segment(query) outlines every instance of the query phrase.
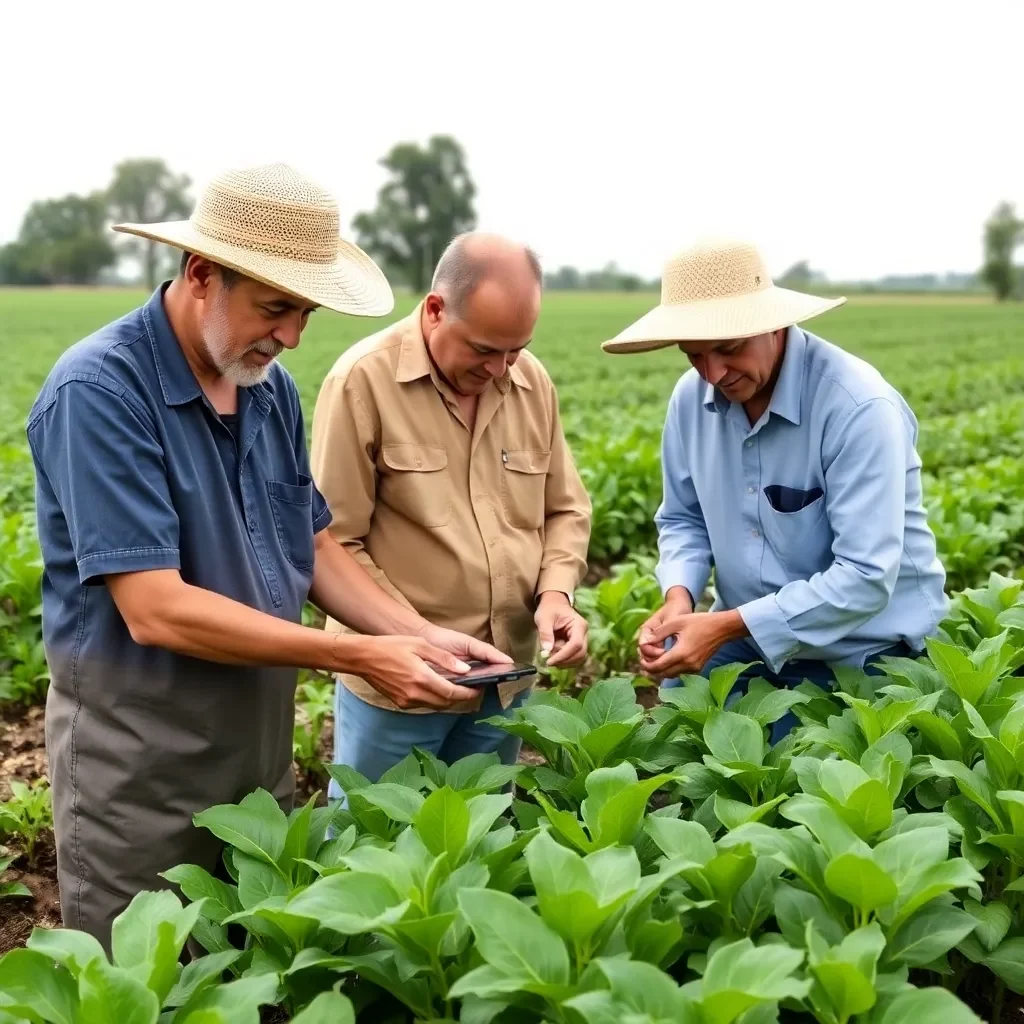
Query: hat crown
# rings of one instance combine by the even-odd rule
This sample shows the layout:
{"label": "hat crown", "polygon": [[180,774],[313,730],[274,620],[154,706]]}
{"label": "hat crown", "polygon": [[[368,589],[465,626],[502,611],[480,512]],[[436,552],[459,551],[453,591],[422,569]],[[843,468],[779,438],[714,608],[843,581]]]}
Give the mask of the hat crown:
{"label": "hat crown", "polygon": [[749,294],[770,288],[773,283],[762,256],[756,246],[744,242],[722,241],[704,241],[676,255],[665,264],[661,289],[661,300],[663,305],[674,305]]}
{"label": "hat crown", "polygon": [[228,171],[211,180],[203,191],[190,220],[196,231],[217,241],[265,254],[316,264],[332,264],[338,258],[340,235],[340,216],[336,202],[329,193],[288,165],[278,163]]}

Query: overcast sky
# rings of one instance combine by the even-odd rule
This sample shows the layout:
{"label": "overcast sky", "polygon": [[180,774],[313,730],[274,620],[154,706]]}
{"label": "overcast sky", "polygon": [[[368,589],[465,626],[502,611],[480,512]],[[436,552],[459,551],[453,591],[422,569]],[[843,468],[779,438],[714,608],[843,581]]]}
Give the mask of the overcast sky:
{"label": "overcast sky", "polygon": [[1024,206],[1024,138],[1021,72],[1024,2],[873,0],[648,2],[523,0],[502,4],[450,0],[198,3],[6,3],[0,13],[1,152],[0,241],[13,238],[31,200],[105,186],[115,162],[126,157],[158,155],[199,181],[226,166],[281,160],[321,180],[339,198],[344,222],[371,205],[384,176],[376,161],[395,142],[451,132],[464,144],[477,185],[480,226],[509,233],[534,245],[548,270],[567,262],[590,269],[610,261],[653,278],[668,255],[705,233],[743,235],[761,243],[775,275],[802,257],[835,278],[977,269],[983,221],[1001,198]]}

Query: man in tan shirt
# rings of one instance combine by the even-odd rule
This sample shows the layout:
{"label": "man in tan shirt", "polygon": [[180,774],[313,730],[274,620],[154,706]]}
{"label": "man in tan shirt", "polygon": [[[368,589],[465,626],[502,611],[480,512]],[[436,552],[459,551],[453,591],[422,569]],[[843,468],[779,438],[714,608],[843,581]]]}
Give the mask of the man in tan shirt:
{"label": "man in tan shirt", "polygon": [[[580,664],[586,656],[586,622],[572,608],[572,597],[586,569],[591,507],[563,434],[555,389],[541,363],[527,351],[541,306],[541,272],[530,250],[495,236],[473,233],[455,238],[437,265],[431,291],[408,317],[353,346],[339,358],[322,385],[312,420],[312,472],[332,512],[331,535],[351,552],[385,590],[430,621],[490,642],[518,662],[536,658],[538,639],[551,667]],[[449,763],[472,753],[497,752],[507,764],[517,758],[520,740],[480,721],[524,700],[533,678],[483,687],[476,699],[433,712],[397,706],[361,678],[343,674],[335,691],[335,758],[374,780],[418,745]],[[341,796],[333,782],[328,795]],[[327,629],[344,628],[329,619]]]}

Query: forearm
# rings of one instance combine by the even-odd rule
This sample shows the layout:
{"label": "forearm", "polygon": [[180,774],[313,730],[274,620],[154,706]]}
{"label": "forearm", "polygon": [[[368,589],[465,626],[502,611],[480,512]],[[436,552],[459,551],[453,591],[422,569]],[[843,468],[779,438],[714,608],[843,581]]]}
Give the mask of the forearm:
{"label": "forearm", "polygon": [[572,596],[587,571],[587,555],[590,533],[589,518],[581,512],[573,511],[549,515],[545,522],[545,541],[537,587],[537,595],[547,592],[558,592]]}
{"label": "forearm", "polygon": [[675,587],[685,589],[694,605],[701,599],[710,576],[713,562],[710,542],[703,520],[680,519],[664,520],[659,521],[659,559],[656,569],[656,576],[666,597]]}
{"label": "forearm", "polygon": [[175,571],[146,574],[149,578],[145,595],[140,599],[128,592],[131,582],[126,578],[110,577],[108,583],[133,637],[140,645],[159,647],[187,656],[229,665],[256,665],[304,668],[328,672],[349,671],[363,645],[360,638],[330,634],[267,614],[217,593],[185,583]]}
{"label": "forearm", "polygon": [[329,537],[318,535],[310,600],[328,615],[356,632],[369,635],[419,635],[428,624],[420,615],[388,594],[346,548]]}

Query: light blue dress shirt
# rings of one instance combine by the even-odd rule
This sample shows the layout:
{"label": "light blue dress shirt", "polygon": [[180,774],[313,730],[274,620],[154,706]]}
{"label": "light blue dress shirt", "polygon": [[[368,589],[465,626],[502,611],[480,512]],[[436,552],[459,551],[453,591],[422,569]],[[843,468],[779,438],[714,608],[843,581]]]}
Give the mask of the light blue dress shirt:
{"label": "light blue dress shirt", "polygon": [[657,516],[660,556],[657,573],[663,592],[681,584],[698,601],[714,567],[717,598],[713,610],[738,609],[768,668],[777,673],[789,659],[809,659],[863,666],[865,659],[903,640],[918,651],[946,613],[945,576],[923,506],[916,418],[902,397],[866,362],[796,326],[788,329],[782,365],[768,410],[752,426],[741,404],[732,403],[691,369],[680,379],[670,401],[662,442],[664,497]]}

